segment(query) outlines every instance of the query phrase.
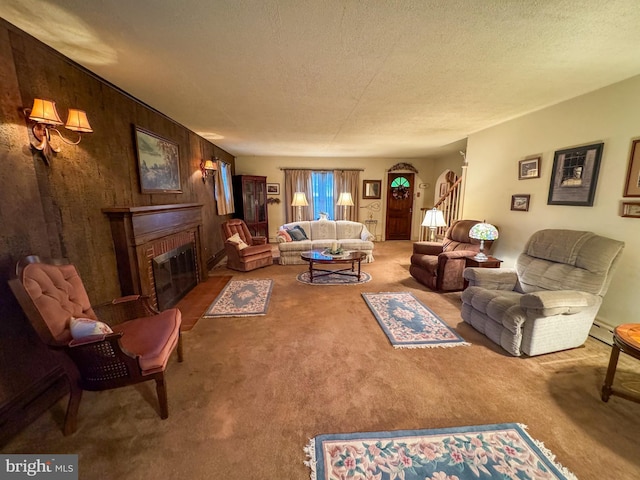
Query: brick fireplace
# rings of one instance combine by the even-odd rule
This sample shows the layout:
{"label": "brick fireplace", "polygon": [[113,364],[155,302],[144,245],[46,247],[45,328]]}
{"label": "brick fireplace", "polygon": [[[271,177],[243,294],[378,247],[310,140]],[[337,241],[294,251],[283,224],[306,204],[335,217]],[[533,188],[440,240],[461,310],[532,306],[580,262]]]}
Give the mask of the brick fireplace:
{"label": "brick fireplace", "polygon": [[202,204],[173,204],[156,206],[107,208],[102,211],[109,217],[114,245],[122,295],[139,294],[149,296],[154,306],[162,309],[171,307],[202,279],[204,270],[199,256],[200,248],[200,233],[202,228],[201,213]]}

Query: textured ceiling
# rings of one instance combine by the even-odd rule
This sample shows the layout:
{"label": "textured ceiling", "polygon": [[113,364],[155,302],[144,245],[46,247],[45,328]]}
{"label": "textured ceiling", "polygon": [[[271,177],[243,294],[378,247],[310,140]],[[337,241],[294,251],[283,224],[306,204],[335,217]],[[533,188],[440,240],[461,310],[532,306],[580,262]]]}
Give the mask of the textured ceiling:
{"label": "textured ceiling", "polygon": [[0,0],[0,16],[46,43],[166,115],[208,138],[234,155],[381,157],[409,158],[430,156],[469,134],[523,114],[640,74],[640,5],[637,0],[373,0],[367,1],[345,0],[99,0]]}

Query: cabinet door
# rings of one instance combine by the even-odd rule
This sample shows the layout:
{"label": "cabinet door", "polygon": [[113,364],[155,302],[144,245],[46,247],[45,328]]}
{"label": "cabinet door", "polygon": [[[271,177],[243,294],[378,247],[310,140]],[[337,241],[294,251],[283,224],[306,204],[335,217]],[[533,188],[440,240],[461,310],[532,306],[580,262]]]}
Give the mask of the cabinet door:
{"label": "cabinet door", "polygon": [[266,192],[266,182],[256,182],[256,208],[257,222],[267,222],[267,215]]}
{"label": "cabinet door", "polygon": [[256,184],[253,180],[248,180],[243,182],[244,210],[244,217],[245,223],[249,224],[253,224],[257,221],[256,212],[256,208],[255,206],[257,201],[256,190]]}

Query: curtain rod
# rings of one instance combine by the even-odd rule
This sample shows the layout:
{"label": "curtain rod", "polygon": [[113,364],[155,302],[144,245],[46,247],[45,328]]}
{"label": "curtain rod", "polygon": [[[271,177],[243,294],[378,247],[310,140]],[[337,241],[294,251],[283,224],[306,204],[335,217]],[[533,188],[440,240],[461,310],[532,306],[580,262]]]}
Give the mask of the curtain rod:
{"label": "curtain rod", "polygon": [[343,171],[364,171],[364,169],[362,168],[354,168],[350,169],[338,168],[333,169],[321,168],[301,168],[283,167],[279,167],[279,169],[283,171],[288,170],[300,170],[321,171],[336,171],[334,170]]}

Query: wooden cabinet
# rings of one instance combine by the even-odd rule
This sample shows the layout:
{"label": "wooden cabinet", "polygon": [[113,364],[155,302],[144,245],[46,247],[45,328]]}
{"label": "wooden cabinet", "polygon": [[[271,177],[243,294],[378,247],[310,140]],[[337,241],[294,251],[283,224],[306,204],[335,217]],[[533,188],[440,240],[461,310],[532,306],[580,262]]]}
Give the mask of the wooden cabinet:
{"label": "wooden cabinet", "polygon": [[235,209],[234,217],[244,220],[251,234],[255,236],[263,236],[268,238],[269,234],[268,225],[268,218],[266,196],[266,177],[260,176],[237,175],[233,177],[233,185]]}

